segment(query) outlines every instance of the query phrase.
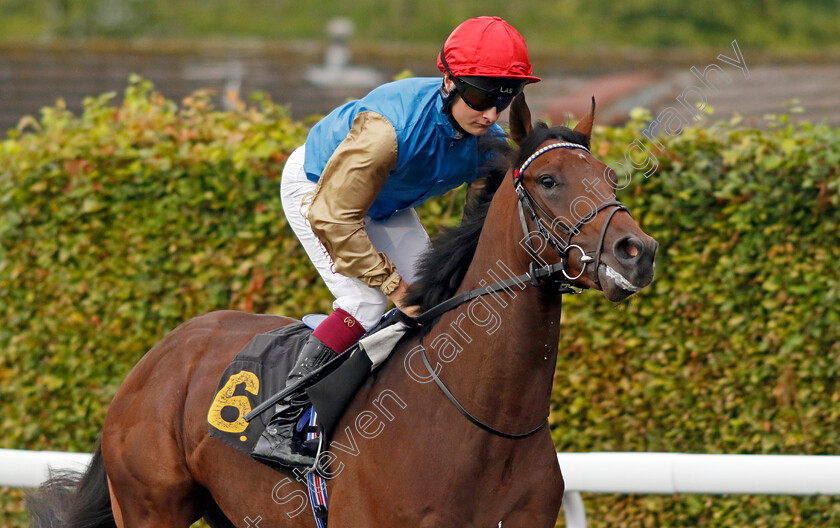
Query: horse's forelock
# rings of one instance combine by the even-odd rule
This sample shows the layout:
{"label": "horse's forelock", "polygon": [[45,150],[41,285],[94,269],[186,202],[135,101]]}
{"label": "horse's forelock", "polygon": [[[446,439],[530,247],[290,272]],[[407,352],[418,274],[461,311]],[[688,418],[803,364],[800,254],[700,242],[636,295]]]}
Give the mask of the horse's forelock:
{"label": "horse's forelock", "polygon": [[543,122],[537,122],[532,132],[521,145],[515,159],[515,165],[519,166],[529,157],[545,142],[551,139],[555,139],[559,141],[575,143],[590,148],[590,142],[586,135],[564,126],[553,127],[549,127]]}

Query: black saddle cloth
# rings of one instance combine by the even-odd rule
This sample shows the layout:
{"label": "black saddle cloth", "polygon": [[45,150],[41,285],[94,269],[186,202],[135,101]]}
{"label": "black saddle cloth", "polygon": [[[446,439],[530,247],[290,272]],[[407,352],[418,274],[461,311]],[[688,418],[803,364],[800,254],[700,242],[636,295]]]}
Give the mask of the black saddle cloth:
{"label": "black saddle cloth", "polygon": [[288,374],[294,366],[302,348],[313,331],[301,321],[255,336],[238,354],[222,375],[207,417],[210,435],[218,438],[246,453],[250,453],[274,412],[270,409],[248,422],[243,418],[255,407],[284,388]]}

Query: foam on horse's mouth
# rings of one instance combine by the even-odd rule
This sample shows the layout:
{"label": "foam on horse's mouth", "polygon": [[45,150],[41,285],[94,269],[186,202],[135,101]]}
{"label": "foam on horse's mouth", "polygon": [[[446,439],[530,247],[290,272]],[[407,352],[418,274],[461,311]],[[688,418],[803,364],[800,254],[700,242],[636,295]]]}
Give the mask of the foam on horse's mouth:
{"label": "foam on horse's mouth", "polygon": [[642,288],[635,286],[619,273],[612,268],[608,265],[604,264],[605,268],[605,273],[606,277],[610,279],[620,288],[626,291],[635,292],[639,291]]}

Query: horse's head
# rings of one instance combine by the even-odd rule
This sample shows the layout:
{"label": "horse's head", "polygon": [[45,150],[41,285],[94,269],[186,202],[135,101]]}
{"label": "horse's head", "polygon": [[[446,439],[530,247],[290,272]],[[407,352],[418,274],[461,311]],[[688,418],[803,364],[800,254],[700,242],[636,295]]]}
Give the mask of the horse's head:
{"label": "horse's head", "polygon": [[527,230],[525,245],[535,258],[550,263],[565,261],[564,275],[575,285],[599,289],[611,301],[621,301],[649,284],[654,276],[654,257],[659,244],[643,232],[615,196],[616,175],[590,153],[589,148],[595,108],[594,97],[590,114],[572,130],[564,127],[549,128],[541,124],[534,128],[524,96],[519,95],[512,106],[510,114],[511,137],[521,147],[514,168],[514,180],[520,204],[521,216]]}

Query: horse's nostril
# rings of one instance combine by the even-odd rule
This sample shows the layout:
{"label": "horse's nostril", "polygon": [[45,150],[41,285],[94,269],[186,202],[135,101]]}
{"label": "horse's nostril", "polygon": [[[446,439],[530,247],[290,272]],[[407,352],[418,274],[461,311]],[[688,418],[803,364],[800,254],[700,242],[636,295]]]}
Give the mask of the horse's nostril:
{"label": "horse's nostril", "polygon": [[616,257],[622,260],[634,260],[640,255],[643,249],[642,242],[639,238],[632,237],[626,237],[616,242],[614,248]]}

